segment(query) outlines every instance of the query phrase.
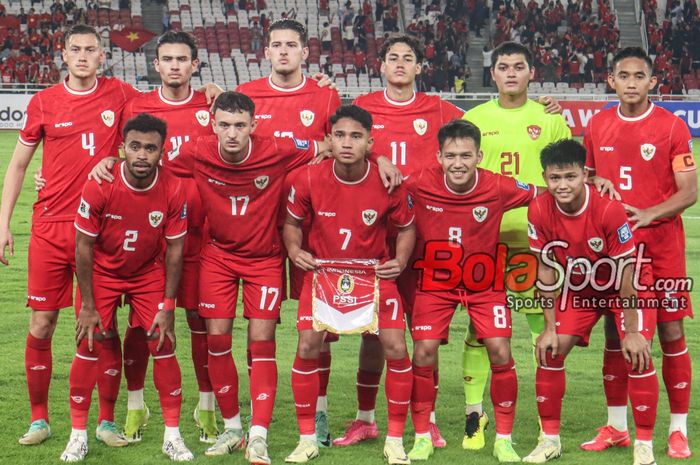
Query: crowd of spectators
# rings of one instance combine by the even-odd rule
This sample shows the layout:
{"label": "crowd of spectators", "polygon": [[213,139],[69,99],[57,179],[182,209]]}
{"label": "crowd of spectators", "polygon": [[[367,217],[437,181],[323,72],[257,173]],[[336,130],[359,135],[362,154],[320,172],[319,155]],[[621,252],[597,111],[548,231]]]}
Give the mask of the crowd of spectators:
{"label": "crowd of spectators", "polygon": [[654,71],[657,76],[659,84],[659,93],[663,95],[680,95],[692,89],[697,89],[700,78],[700,18],[695,0],[669,0],[663,18],[659,18],[657,0],[645,0],[642,5],[646,21],[646,29],[649,46],[649,52],[654,60]]}
{"label": "crowd of spectators", "polygon": [[559,0],[546,0],[541,4],[531,0],[527,4],[522,0],[508,1],[503,2],[495,1],[495,24],[494,45],[510,40],[523,43],[531,49],[535,62],[536,75],[534,80],[552,82],[567,82],[572,87],[582,87],[584,83],[598,83],[605,82],[607,70],[618,47],[619,37],[615,14],[610,7],[609,0],[597,0],[597,12],[593,13],[592,0],[572,0],[565,5]]}
{"label": "crowd of spectators", "polygon": [[[102,6],[97,0],[91,0],[86,3],[86,8],[78,8],[74,0],[55,0],[46,11],[38,11],[31,7],[27,12],[22,7],[17,15],[8,14],[6,7],[0,2],[0,77],[2,83],[53,84],[59,82],[65,70],[60,69],[54,60],[55,55],[62,53],[64,32],[71,24],[84,23],[95,24],[97,12]],[[130,6],[128,0],[122,0],[119,5],[126,9]]]}
{"label": "crowd of spectators", "polygon": [[467,90],[466,84],[471,74],[467,61],[467,55],[469,48],[468,36],[471,29],[478,35],[488,18],[488,8],[484,0],[447,0],[443,11],[440,0],[432,0],[428,2],[421,0],[412,0],[416,12],[406,27],[406,32],[416,37],[424,47],[426,62],[417,80],[419,91],[448,91],[463,92]]}

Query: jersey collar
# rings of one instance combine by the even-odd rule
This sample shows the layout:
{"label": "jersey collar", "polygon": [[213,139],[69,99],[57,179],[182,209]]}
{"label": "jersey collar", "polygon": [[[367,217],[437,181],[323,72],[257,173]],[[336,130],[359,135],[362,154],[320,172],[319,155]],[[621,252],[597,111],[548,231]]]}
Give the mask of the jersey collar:
{"label": "jersey collar", "polygon": [[275,84],[272,79],[272,74],[268,78],[268,82],[270,86],[275,90],[281,92],[286,92],[288,93],[295,92],[303,88],[306,84],[307,80],[306,76],[302,74],[302,83],[297,86],[289,88],[281,87]]}
{"label": "jersey collar", "polygon": [[366,180],[370,172],[372,163],[367,163],[367,168],[366,172],[362,178],[357,181],[351,182],[346,181],[342,180],[336,175],[334,167],[335,167],[336,162],[334,159],[332,166],[332,170],[333,174],[337,181],[338,181],[343,184],[348,185],[356,185],[361,183]]}
{"label": "jersey collar", "polygon": [[468,191],[464,192],[457,192],[451,189],[448,184],[446,176],[446,174],[443,174],[443,177],[444,185],[448,192],[449,192],[455,195],[461,196],[465,196],[473,192],[476,188],[478,184],[479,180],[479,169],[476,169],[475,176],[475,182],[473,186]]}
{"label": "jersey collar", "polygon": [[68,86],[68,76],[63,81],[63,85],[65,90],[69,93],[73,95],[83,96],[91,94],[96,91],[98,86],[99,78],[96,78],[94,85],[90,89],[83,91],[74,90]]}
{"label": "jersey collar", "polygon": [[158,167],[156,170],[156,174],[153,181],[150,185],[145,188],[137,188],[131,185],[127,180],[125,174],[125,168],[126,162],[122,162],[120,168],[120,172],[122,180],[126,186],[128,188],[133,191],[138,192],[144,192],[148,191],[153,188],[156,184],[158,180],[159,172]]}
{"label": "jersey collar", "polygon": [[159,87],[157,92],[159,97],[162,102],[168,105],[175,106],[184,105],[190,102],[194,95],[194,91],[190,86],[190,91],[189,96],[184,99],[180,100],[175,100],[169,99],[163,95],[162,88],[163,86]]}
{"label": "jersey collar", "polygon": [[222,162],[229,165],[237,166],[242,164],[247,161],[250,157],[252,152],[253,146],[253,138],[249,136],[248,151],[245,157],[241,160],[237,162],[230,162],[224,159],[221,153],[221,148],[220,143],[217,143],[217,153]]}
{"label": "jersey collar", "polygon": [[387,89],[385,88],[383,92],[384,98],[388,103],[394,106],[407,106],[414,102],[416,98],[417,93],[414,91],[413,95],[409,100],[403,101],[398,101],[391,99],[388,95]]}
{"label": "jersey collar", "polygon": [[627,117],[622,114],[620,109],[620,105],[618,103],[617,110],[617,114],[620,119],[627,122],[635,122],[643,120],[651,114],[655,107],[654,103],[650,101],[649,104],[649,108],[643,114],[636,117]]}
{"label": "jersey collar", "polygon": [[586,191],[586,195],[585,200],[583,205],[577,212],[573,213],[568,213],[561,209],[558,203],[555,201],[557,208],[562,214],[568,217],[573,217],[580,216],[587,208],[589,204],[590,196],[590,189],[588,185],[584,185]]}

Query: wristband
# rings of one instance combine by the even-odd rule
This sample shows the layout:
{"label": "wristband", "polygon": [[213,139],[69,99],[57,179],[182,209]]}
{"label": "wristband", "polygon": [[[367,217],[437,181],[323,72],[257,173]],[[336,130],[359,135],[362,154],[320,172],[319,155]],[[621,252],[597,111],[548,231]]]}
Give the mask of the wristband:
{"label": "wristband", "polygon": [[163,302],[158,305],[159,310],[171,312],[175,310],[176,304],[175,299],[171,298],[164,298]]}

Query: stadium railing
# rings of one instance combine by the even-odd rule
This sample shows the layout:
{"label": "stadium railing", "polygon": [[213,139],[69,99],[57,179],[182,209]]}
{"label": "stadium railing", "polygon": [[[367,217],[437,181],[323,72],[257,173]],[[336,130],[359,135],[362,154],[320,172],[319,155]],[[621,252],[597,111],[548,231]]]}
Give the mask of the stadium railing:
{"label": "stadium railing", "polygon": [[[615,94],[580,94],[547,92],[541,90],[537,92],[529,92],[533,96],[545,95],[551,96],[559,100],[592,101],[616,101],[618,100]],[[428,92],[429,95],[439,95],[443,100],[466,101],[482,101],[499,97],[497,93],[476,93]],[[5,94],[32,94],[51,86],[45,86],[33,84],[5,84],[0,87],[0,95]],[[650,95],[651,100],[678,101],[698,101],[697,95],[664,95],[663,97],[656,95]],[[354,99],[360,96],[365,95],[372,90],[368,89],[366,91],[358,90],[349,90],[339,89],[339,93],[342,99]],[[139,90],[152,90],[158,88],[158,85],[139,86]]]}

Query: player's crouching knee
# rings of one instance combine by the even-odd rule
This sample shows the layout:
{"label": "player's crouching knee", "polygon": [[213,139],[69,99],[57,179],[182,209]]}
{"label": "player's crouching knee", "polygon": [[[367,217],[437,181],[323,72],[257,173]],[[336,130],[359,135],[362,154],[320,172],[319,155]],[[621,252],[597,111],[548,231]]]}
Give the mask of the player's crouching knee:
{"label": "player's crouching knee", "polygon": [[671,342],[680,339],[684,334],[683,324],[683,320],[676,320],[672,321],[658,322],[658,330],[659,340],[662,342]]}

